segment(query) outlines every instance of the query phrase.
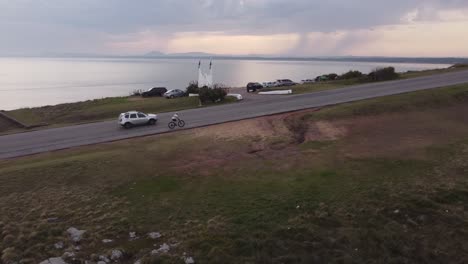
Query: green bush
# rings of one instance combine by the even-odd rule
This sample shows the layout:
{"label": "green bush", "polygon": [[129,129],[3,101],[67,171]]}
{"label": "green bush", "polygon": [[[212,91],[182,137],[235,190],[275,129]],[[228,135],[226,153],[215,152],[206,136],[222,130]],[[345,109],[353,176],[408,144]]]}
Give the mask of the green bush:
{"label": "green bush", "polygon": [[393,67],[388,67],[384,68],[380,68],[376,69],[369,74],[368,77],[371,81],[384,81],[397,79],[400,76],[395,72],[395,68]]}
{"label": "green bush", "polygon": [[338,74],[334,73],[331,73],[327,75],[329,80],[336,80],[338,78]]}
{"label": "green bush", "polygon": [[198,94],[199,92],[198,82],[196,81],[192,81],[188,84],[190,85],[186,88],[186,93],[189,94]]}
{"label": "green bush", "polygon": [[462,63],[459,63],[455,64],[449,67],[449,69],[464,68],[468,67],[468,64]]}
{"label": "green bush", "polygon": [[317,76],[315,79],[315,81],[319,82],[320,81],[325,81],[336,80],[339,76],[338,74],[334,73],[329,73],[331,74],[320,75],[322,76]]}
{"label": "green bush", "polygon": [[352,71],[352,70],[345,73],[340,76],[339,75],[339,79],[345,80],[349,79],[353,79],[360,78],[363,76],[363,73],[359,71]]}
{"label": "green bush", "polygon": [[199,89],[199,95],[200,99],[203,103],[208,102],[213,102],[223,101],[225,98],[227,94],[226,89],[220,87],[215,85],[214,88],[212,88],[204,87]]}

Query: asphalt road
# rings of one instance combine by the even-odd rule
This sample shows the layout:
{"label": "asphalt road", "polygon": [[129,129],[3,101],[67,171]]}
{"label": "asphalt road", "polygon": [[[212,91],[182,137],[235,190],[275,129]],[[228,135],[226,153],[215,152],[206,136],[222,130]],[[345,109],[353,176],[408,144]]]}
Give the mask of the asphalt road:
{"label": "asphalt road", "polygon": [[[205,108],[187,110],[179,112],[180,117],[187,122],[186,128],[191,128],[244,119],[274,114],[353,101],[389,95],[434,88],[464,83],[468,83],[468,70],[450,73],[411,79],[351,86],[344,88],[299,95],[277,96],[265,96],[258,100],[247,100],[237,103]],[[159,120],[157,125],[141,127],[126,130],[119,127],[116,120],[58,128],[41,130],[23,133],[0,136],[0,159],[5,159],[80,146],[168,132],[167,124],[171,118],[171,113],[158,114]]]}

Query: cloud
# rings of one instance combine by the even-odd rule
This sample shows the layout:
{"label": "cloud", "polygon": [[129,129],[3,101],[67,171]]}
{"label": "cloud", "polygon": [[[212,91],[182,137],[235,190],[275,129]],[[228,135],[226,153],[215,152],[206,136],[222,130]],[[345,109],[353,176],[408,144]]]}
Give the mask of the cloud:
{"label": "cloud", "polygon": [[[203,34],[203,44],[209,39],[216,43],[228,46],[229,41],[243,39],[248,50],[255,46],[275,52],[286,50],[283,46],[286,42],[289,46],[287,53],[296,54],[307,52],[312,43],[316,49],[325,52],[337,52],[349,46],[375,38],[376,34],[368,33],[371,29],[393,25],[410,25],[415,23],[442,22],[451,21],[455,15],[460,23],[466,23],[468,2],[461,0],[402,0],[386,1],[364,0],[357,1],[341,0],[320,1],[316,0],[141,0],[137,1],[119,0],[0,0],[0,52],[32,52],[40,50],[103,52],[144,52],[144,49],[160,49],[166,51],[176,51],[189,48],[186,44],[182,45],[181,40],[185,34],[187,40],[194,41],[194,47],[203,47],[189,34]],[[281,41],[282,48],[278,49],[271,47],[267,49],[262,38]],[[327,41],[328,47],[322,47],[319,40]],[[217,41],[208,36],[219,37]],[[227,47],[223,53],[230,53]]]}

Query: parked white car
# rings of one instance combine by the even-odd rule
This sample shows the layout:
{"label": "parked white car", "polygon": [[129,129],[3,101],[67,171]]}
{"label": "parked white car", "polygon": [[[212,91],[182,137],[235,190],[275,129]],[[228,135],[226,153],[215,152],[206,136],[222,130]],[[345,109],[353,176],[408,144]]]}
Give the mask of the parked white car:
{"label": "parked white car", "polygon": [[276,85],[276,83],[274,82],[264,82],[263,85],[263,87],[275,87]]}
{"label": "parked white car", "polygon": [[304,79],[306,80],[301,80],[301,84],[303,84],[314,83],[315,81],[316,80],[308,79]]}
{"label": "parked white car", "polygon": [[146,125],[154,125],[158,122],[158,118],[156,114],[146,114],[141,112],[133,111],[128,111],[130,112],[122,113],[119,116],[118,124],[127,129],[131,128],[135,126]]}

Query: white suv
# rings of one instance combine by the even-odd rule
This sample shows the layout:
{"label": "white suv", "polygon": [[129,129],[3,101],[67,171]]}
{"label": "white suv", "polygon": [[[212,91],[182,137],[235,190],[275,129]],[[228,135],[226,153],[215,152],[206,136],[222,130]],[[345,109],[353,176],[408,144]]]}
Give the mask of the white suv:
{"label": "white suv", "polygon": [[130,111],[125,113],[121,113],[119,117],[119,124],[125,128],[130,128],[134,126],[145,125],[155,125],[158,119],[157,115],[155,114],[147,114],[140,112],[134,111]]}

